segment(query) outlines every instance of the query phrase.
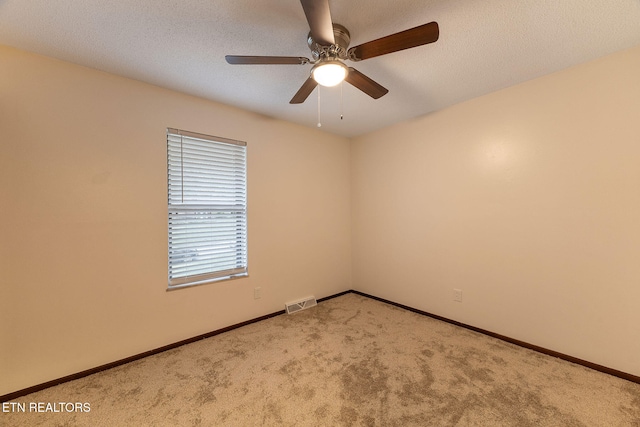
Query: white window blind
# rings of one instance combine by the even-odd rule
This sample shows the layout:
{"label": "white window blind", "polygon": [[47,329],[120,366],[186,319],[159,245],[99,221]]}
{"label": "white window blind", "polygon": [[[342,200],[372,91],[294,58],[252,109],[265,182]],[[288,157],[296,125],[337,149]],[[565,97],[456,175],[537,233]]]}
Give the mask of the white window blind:
{"label": "white window blind", "polygon": [[246,143],[174,129],[167,129],[168,165],[168,231],[169,253],[169,287],[200,284],[215,280],[247,275],[246,165]]}

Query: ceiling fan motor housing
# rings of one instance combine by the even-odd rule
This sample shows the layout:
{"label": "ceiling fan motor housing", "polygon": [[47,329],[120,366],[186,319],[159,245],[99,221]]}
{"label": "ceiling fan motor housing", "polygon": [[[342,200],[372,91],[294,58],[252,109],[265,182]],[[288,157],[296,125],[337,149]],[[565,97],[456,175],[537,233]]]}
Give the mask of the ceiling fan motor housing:
{"label": "ceiling fan motor housing", "polygon": [[350,32],[342,25],[333,23],[333,28],[335,44],[328,46],[322,46],[315,41],[311,33],[310,32],[307,39],[308,47],[310,48],[314,62],[323,59],[348,59],[347,50],[350,43]]}

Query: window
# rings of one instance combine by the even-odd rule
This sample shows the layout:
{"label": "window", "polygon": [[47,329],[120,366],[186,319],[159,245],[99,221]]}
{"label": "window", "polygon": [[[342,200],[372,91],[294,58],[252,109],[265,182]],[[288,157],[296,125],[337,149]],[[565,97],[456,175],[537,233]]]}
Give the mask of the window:
{"label": "window", "polygon": [[174,129],[167,129],[168,173],[168,197],[169,289],[200,284],[247,275],[246,165],[246,143]]}

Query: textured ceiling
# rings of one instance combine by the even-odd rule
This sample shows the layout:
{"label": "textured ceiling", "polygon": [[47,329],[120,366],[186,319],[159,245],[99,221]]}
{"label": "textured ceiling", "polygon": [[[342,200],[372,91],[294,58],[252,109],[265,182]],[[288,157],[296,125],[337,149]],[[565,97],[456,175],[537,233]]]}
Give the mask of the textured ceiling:
{"label": "textured ceiling", "polygon": [[[347,136],[356,136],[405,120],[424,115],[447,106],[640,44],[640,0],[329,0],[333,21],[347,27],[351,34],[352,46],[428,22],[437,21],[440,27],[440,39],[436,43],[359,62],[349,64],[389,89],[387,96],[374,100],[347,84],[341,88],[320,88],[320,114],[323,130]],[[309,29],[299,0],[114,0],[0,0],[0,43],[135,79],[312,127],[316,127],[318,112],[317,88],[303,105],[289,105],[289,101],[308,76],[310,65],[228,65],[224,54],[310,56],[305,40]]]}

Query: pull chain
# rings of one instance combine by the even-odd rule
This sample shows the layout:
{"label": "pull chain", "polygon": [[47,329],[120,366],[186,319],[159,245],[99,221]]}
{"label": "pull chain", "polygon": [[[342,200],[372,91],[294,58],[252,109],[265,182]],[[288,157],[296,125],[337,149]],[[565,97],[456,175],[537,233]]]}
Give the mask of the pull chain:
{"label": "pull chain", "polygon": [[318,101],[317,110],[317,127],[321,127],[320,112],[320,87],[318,84],[317,97]]}
{"label": "pull chain", "polygon": [[344,81],[343,80],[340,84],[340,109],[341,107],[340,115],[340,119],[343,120],[343,109],[344,111],[343,104],[343,85]]}

